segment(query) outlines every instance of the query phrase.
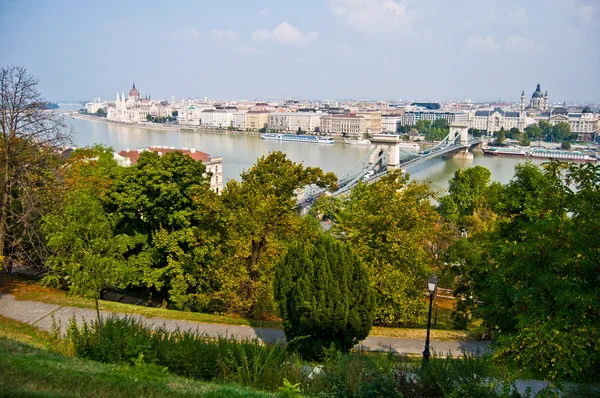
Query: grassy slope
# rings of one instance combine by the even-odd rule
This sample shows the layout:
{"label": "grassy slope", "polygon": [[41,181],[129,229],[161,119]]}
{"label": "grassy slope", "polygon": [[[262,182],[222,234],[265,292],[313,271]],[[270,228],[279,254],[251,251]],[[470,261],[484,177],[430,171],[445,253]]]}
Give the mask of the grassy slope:
{"label": "grassy slope", "polygon": [[[246,325],[256,327],[282,329],[281,322],[263,321],[255,321],[229,315],[220,315],[152,308],[119,303],[108,301],[100,301],[100,310],[121,313],[132,313],[145,316],[149,318],[159,318],[190,321],[204,323],[212,323],[238,325]],[[69,296],[62,290],[40,286],[40,282],[14,277],[3,277],[0,286],[0,292],[14,295],[17,300],[29,300],[66,306],[95,309],[93,301],[79,297]],[[477,333],[465,331],[451,330],[450,316],[455,302],[451,300],[438,298],[438,321],[436,326],[432,325],[431,338],[435,340],[458,340],[473,339]],[[397,328],[373,327],[371,335],[376,336],[425,339],[426,332],[425,325],[414,328]]]}
{"label": "grassy slope", "polygon": [[149,376],[130,367],[111,365],[70,357],[43,349],[50,340],[49,334],[27,324],[0,317],[0,367],[1,371],[0,384],[0,396],[18,397],[23,396],[71,397],[140,397],[267,397],[271,395],[231,384],[222,385],[195,381],[169,375]]}

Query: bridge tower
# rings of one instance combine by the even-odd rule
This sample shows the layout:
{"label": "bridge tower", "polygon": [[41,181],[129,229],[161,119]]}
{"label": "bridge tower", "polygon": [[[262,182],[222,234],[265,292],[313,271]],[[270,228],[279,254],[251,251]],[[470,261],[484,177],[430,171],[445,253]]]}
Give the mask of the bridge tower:
{"label": "bridge tower", "polygon": [[[400,141],[400,136],[383,134],[374,134],[372,138],[369,139],[371,144],[375,146],[375,149],[372,153],[369,159],[369,164],[380,163],[374,167],[376,170],[380,170],[385,167],[390,170],[397,169],[400,163],[400,149],[399,145]],[[387,149],[387,156],[380,160],[379,159]]]}
{"label": "bridge tower", "polygon": [[449,141],[453,141],[460,134],[460,145],[469,145],[468,138],[468,123],[452,122],[449,126]]}
{"label": "bridge tower", "polygon": [[452,122],[449,126],[449,142],[453,142],[458,135],[459,137],[460,145],[465,147],[458,152],[452,157],[458,158],[467,159],[473,159],[473,154],[469,150],[468,124],[459,122]]}

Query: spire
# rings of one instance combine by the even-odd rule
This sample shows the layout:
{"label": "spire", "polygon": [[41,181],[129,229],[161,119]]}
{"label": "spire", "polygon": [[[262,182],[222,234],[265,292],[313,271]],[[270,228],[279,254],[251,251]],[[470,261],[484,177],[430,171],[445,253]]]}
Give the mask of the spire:
{"label": "spire", "polygon": [[523,89],[521,96],[522,97],[526,96],[525,95],[524,91]]}
{"label": "spire", "polygon": [[133,80],[133,89],[135,89],[135,83]]}

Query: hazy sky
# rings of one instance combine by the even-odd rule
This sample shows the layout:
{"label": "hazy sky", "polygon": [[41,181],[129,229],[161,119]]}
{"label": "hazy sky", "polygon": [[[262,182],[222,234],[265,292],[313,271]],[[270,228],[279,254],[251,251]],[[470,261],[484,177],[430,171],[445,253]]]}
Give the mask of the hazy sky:
{"label": "hazy sky", "polygon": [[287,97],[317,99],[398,99],[443,100],[471,98],[475,100],[505,99],[517,101],[522,90],[530,97],[538,81],[549,93],[550,101],[600,102],[600,0],[274,0],[118,1],[0,0],[0,64],[23,65],[40,80],[40,88],[47,99],[88,99],[93,97],[114,98],[117,90],[127,92],[134,80],[142,95],[149,94],[156,99],[209,97],[214,99]]}

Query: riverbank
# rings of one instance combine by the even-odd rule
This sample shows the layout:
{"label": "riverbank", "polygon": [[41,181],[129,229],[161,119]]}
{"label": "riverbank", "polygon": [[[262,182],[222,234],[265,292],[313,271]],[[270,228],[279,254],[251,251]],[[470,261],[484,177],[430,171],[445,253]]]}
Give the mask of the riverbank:
{"label": "riverbank", "polygon": [[170,131],[175,131],[185,133],[215,134],[228,135],[235,135],[254,136],[258,137],[261,133],[254,131],[244,131],[221,129],[202,128],[198,126],[183,126],[171,124],[153,123],[149,122],[137,123],[128,123],[111,120],[106,119],[108,118],[76,113],[74,112],[70,114],[72,118],[113,125],[132,128],[139,128],[151,130]]}

